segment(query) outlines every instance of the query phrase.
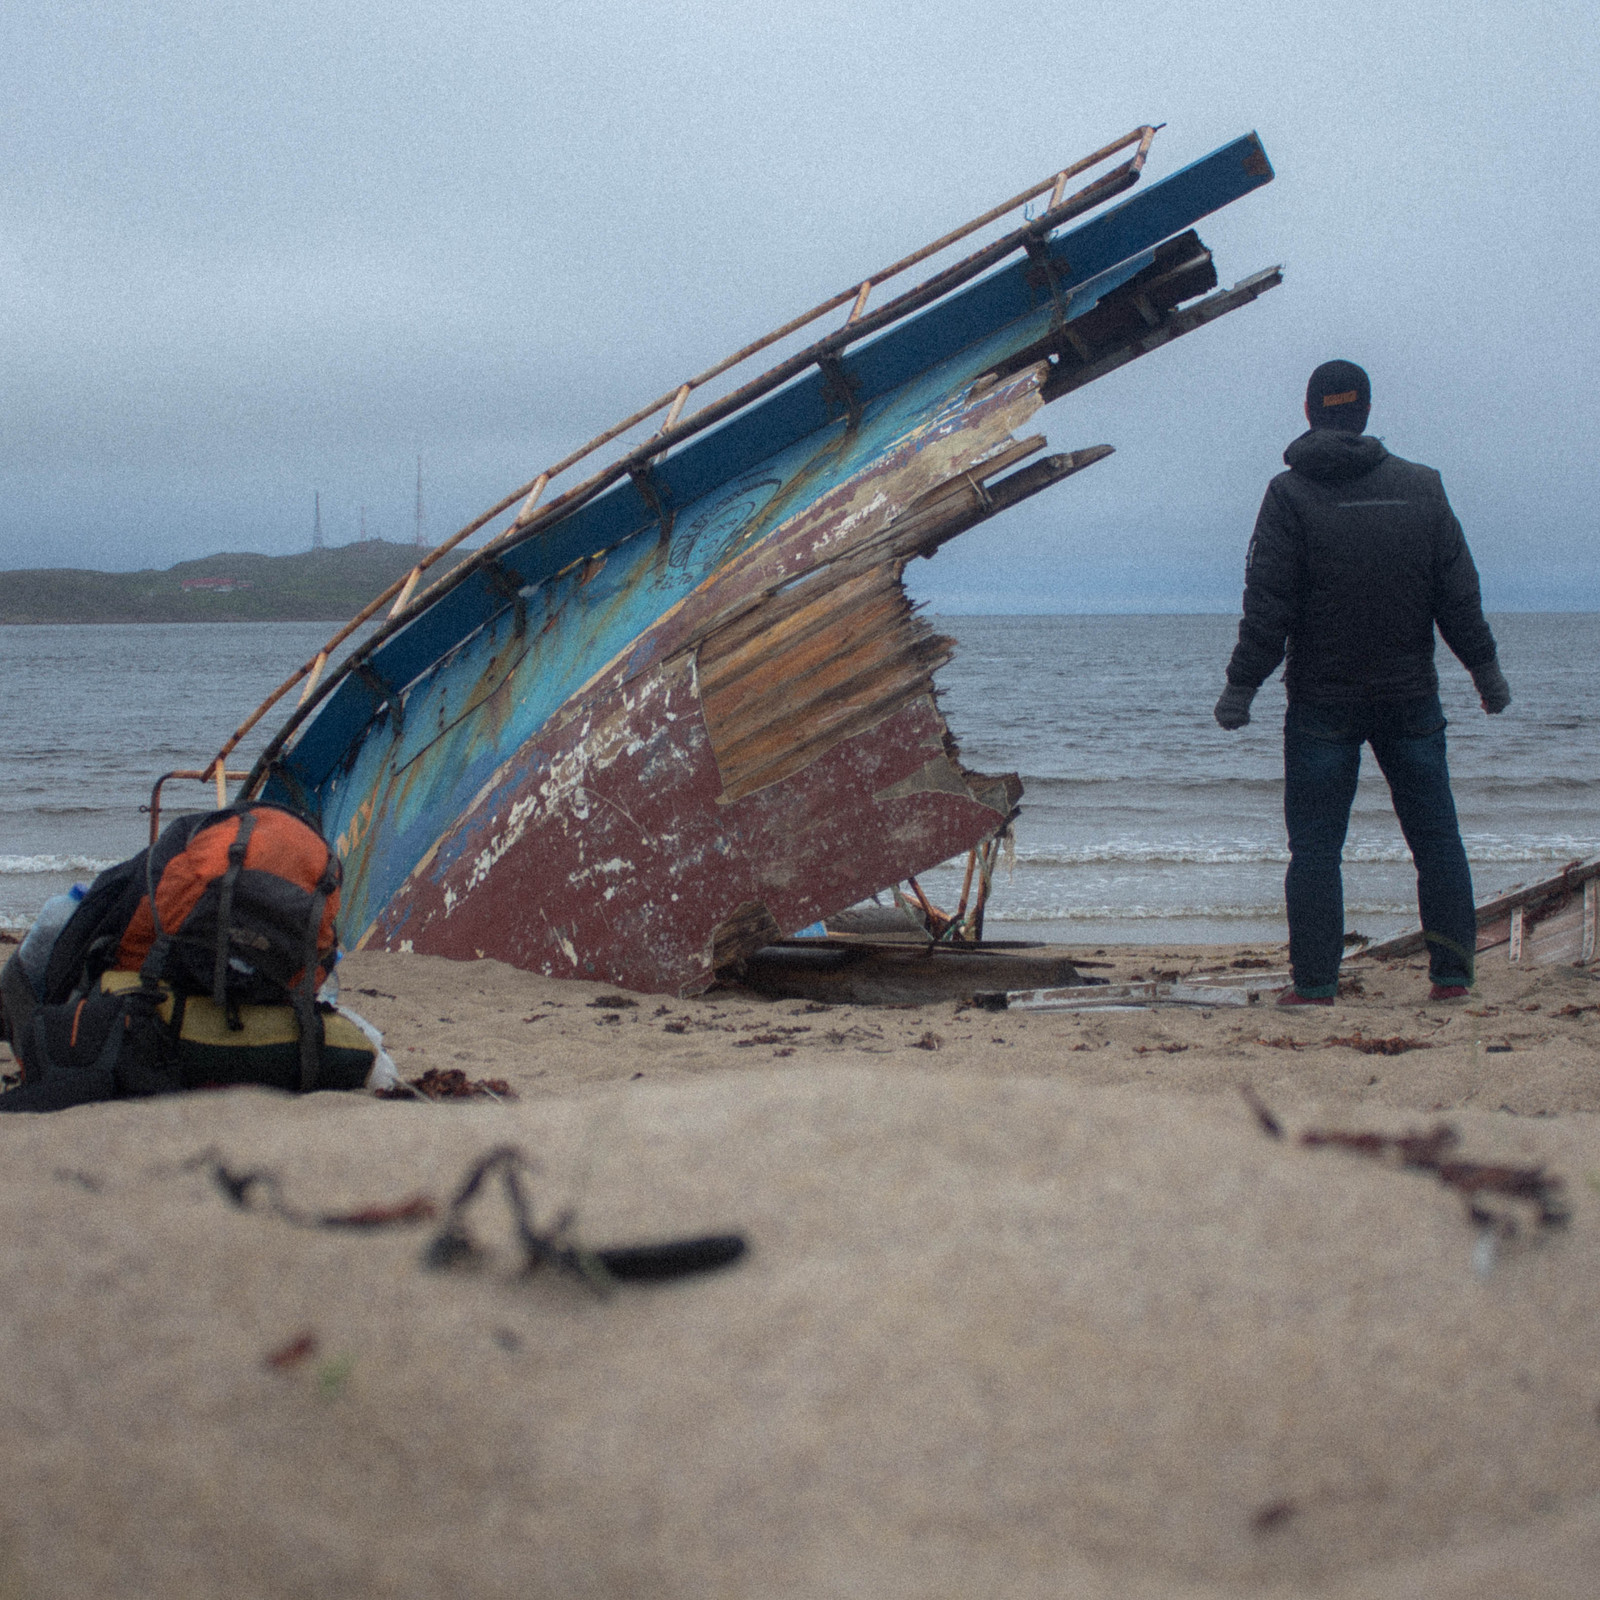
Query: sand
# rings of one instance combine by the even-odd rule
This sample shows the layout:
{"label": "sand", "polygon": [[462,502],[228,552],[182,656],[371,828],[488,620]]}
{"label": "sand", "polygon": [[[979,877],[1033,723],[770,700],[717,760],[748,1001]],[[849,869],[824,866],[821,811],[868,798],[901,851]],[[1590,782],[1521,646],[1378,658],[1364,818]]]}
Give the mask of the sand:
{"label": "sand", "polygon": [[[442,1104],[242,1091],[100,1106],[0,1125],[0,1363],[0,1597],[932,1597],[1587,1597],[1600,1591],[1600,982],[1577,969],[1514,970],[1488,954],[1470,1003],[1430,1006],[1419,965],[1355,965],[1361,988],[1332,1009],[1025,1015],[958,1008],[825,1008],[723,992],[686,1002],[542,979],[492,963],[360,953],[343,966],[345,999],[378,1023],[408,1077],[433,1067],[507,1079],[516,1100]],[[528,1153],[539,1220],[572,1210],[572,1237],[594,1246],[734,1229],[748,1236],[748,1259],[716,1275],[601,1295],[559,1272],[520,1279],[497,1197],[481,1210],[488,1259],[474,1272],[425,1271],[426,1227],[364,1233],[307,1229],[228,1205],[206,1163],[275,1170],[290,1203],[326,1211],[450,1192],[477,1154],[507,1142]],[[1465,1156],[1545,1166],[1565,1180],[1572,1223],[1491,1240],[1433,1175],[1297,1142],[1306,1127],[1402,1131],[1446,1120]],[[1122,950],[1098,976],[1154,975],[1274,953]],[[1290,1135],[1269,1139],[1237,1091],[1248,1080]],[[1357,1034],[1430,1046],[1388,1056],[1323,1041]]]}

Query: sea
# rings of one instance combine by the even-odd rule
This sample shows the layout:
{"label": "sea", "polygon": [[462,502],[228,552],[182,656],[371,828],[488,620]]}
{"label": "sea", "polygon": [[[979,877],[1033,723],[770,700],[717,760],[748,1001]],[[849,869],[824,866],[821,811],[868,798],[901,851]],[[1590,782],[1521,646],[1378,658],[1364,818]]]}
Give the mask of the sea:
{"label": "sea", "polygon": [[[1266,942],[1286,939],[1281,882],[1288,855],[1281,815],[1282,684],[1274,679],[1258,694],[1249,728],[1228,735],[1211,718],[1237,625],[1233,617],[1209,616],[928,617],[958,648],[937,679],[942,706],[968,768],[1021,774],[1025,788],[1010,858],[999,868],[987,914],[987,935],[1083,945]],[[164,771],[205,766],[228,734],[328,636],[327,624],[0,627],[0,930],[25,928],[46,898],[143,847],[151,786]],[[1591,687],[1600,652],[1600,614],[1505,614],[1491,619],[1515,700],[1502,716],[1483,715],[1466,674],[1441,645],[1439,661],[1457,808],[1479,898],[1600,852],[1600,706]],[[1346,928],[1378,939],[1415,925],[1415,877],[1381,777],[1367,752],[1345,854]],[[951,910],[959,895],[962,861],[931,869],[919,881],[934,903]],[[206,787],[170,784],[163,806],[205,805]],[[270,716],[230,765],[246,767],[276,725]]]}

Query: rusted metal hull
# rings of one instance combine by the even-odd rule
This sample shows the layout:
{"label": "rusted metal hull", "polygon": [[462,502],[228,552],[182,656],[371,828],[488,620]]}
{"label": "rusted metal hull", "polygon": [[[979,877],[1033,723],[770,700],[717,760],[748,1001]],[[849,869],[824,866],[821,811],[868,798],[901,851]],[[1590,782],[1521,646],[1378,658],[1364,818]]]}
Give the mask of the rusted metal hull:
{"label": "rusted metal hull", "polygon": [[914,616],[900,581],[906,561],[1110,453],[1105,446],[1049,457],[1022,429],[1047,399],[1250,300],[1278,281],[1275,270],[1193,305],[1217,281],[1207,251],[1180,227],[1271,176],[1254,138],[1237,142],[1123,207],[1029,252],[1033,258],[973,286],[656,463],[532,538],[496,549],[359,665],[271,757],[264,788],[318,811],[345,865],[345,936],[360,945],[502,959],[523,968],[666,991],[692,990],[758,947],[997,834],[1016,814],[1020,782],[966,772],[934,701],[932,676],[953,647]]}

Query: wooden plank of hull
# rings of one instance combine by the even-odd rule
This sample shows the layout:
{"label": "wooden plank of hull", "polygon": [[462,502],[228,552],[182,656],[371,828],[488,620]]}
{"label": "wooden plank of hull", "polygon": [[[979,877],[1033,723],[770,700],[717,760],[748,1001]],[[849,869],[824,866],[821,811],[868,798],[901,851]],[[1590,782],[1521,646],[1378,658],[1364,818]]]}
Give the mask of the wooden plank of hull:
{"label": "wooden plank of hull", "polygon": [[853,733],[874,727],[895,709],[931,691],[931,673],[950,658],[954,641],[936,635],[914,617],[895,568],[886,564],[830,589],[806,609],[822,611],[797,638],[773,628],[762,636],[763,652],[729,671],[720,634],[706,639],[697,652],[705,721],[725,784],[720,798],[725,804],[803,769],[816,752]]}

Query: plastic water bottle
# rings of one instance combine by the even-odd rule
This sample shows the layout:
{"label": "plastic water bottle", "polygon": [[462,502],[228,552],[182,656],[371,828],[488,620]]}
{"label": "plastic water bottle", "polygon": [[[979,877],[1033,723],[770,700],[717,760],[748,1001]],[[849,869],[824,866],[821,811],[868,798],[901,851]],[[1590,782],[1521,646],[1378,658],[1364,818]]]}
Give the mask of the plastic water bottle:
{"label": "plastic water bottle", "polygon": [[85,896],[86,887],[75,883],[70,889],[47,900],[19,947],[18,962],[36,998],[42,999],[47,965],[58,936]]}

